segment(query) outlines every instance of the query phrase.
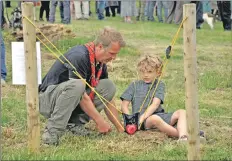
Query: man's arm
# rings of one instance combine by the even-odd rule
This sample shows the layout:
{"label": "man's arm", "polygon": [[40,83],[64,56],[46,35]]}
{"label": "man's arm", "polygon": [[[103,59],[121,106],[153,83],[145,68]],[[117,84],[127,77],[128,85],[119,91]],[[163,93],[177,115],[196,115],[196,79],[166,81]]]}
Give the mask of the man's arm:
{"label": "man's arm", "polygon": [[88,116],[92,118],[97,125],[98,131],[101,133],[106,133],[111,131],[111,128],[109,124],[107,123],[96,109],[94,105],[89,96],[85,93],[84,94],[81,101],[80,100],[80,105],[82,109]]}
{"label": "man's arm", "polygon": [[161,102],[161,100],[160,99],[155,97],[153,100],[152,104],[148,107],[147,111],[140,116],[140,123],[141,123],[150,116],[154,113],[159,106]]}
{"label": "man's arm", "polygon": [[[108,117],[108,118],[115,126],[119,132],[124,132],[124,128],[121,122],[120,121],[117,109],[114,107],[116,107],[115,105],[115,101],[113,100],[109,103],[112,103],[107,105],[109,106],[106,106],[110,109],[109,110],[106,108],[104,109],[107,117]],[[112,114],[110,112],[111,110]],[[114,117],[112,115],[113,113]]]}

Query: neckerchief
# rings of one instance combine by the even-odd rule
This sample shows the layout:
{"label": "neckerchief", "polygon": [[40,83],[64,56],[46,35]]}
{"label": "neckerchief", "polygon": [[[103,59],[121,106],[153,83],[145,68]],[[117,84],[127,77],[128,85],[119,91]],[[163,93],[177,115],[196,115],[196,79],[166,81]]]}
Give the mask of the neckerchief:
{"label": "neckerchief", "polygon": [[[96,70],[95,72],[96,67],[95,62],[95,44],[92,42],[90,42],[84,45],[87,47],[87,48],[89,52],[89,56],[91,67],[91,76],[90,78],[91,86],[94,88],[98,85],[100,77],[102,73],[102,69],[103,65],[104,64],[100,63],[100,67],[97,73],[97,76],[96,74]],[[89,95],[89,96],[93,102],[94,96],[95,94],[93,90],[92,89]]]}

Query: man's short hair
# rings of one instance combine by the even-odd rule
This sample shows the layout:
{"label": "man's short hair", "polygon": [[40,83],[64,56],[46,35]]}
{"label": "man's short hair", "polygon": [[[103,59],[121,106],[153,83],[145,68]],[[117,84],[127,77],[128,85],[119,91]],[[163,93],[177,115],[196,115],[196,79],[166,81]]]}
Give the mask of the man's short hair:
{"label": "man's short hair", "polygon": [[104,29],[100,31],[95,40],[94,41],[95,45],[97,45],[101,43],[105,49],[106,48],[109,47],[112,42],[118,42],[120,46],[121,47],[125,47],[126,44],[120,32],[110,27],[104,27]]}

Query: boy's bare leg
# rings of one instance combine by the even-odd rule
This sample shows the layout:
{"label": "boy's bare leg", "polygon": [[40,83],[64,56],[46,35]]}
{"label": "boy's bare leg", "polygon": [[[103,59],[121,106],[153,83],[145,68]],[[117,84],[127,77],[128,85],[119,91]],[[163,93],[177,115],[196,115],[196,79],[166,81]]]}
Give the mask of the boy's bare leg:
{"label": "boy's bare leg", "polygon": [[173,125],[177,122],[177,130],[179,134],[179,139],[182,136],[186,135],[187,137],[187,130],[186,115],[186,111],[181,109],[182,110],[176,110],[178,111],[174,112],[171,118],[171,120],[170,124]]}
{"label": "boy's bare leg", "polygon": [[174,137],[178,137],[179,135],[177,134],[179,134],[176,128],[175,128],[168,124],[164,121],[158,116],[157,115],[153,115],[149,117],[148,117],[146,121],[146,128],[152,128],[156,127],[157,128],[162,132],[166,133],[168,135]]}

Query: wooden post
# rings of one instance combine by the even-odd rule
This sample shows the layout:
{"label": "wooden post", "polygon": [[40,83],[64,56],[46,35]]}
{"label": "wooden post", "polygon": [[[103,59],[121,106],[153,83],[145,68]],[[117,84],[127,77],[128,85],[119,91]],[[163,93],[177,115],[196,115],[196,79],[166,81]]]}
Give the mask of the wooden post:
{"label": "wooden post", "polygon": [[[40,124],[39,113],[38,88],[37,67],[36,41],[36,31],[34,26],[25,18],[23,18],[23,37],[24,41],[25,61],[26,83],[26,91],[27,113],[28,135],[28,146],[30,151],[33,152],[37,152],[39,151],[40,141]],[[33,22],[34,22],[33,17],[33,4],[32,2],[28,2],[26,3],[22,3],[22,15],[27,17]]]}
{"label": "wooden post", "polygon": [[187,116],[187,130],[189,135],[188,140],[188,160],[200,160],[200,152],[199,125],[199,115],[198,108],[197,87],[197,68],[196,47],[196,5],[194,4],[185,4],[183,10],[183,18],[187,17],[187,19],[184,23],[183,25],[184,31],[183,40],[184,38],[184,65],[185,87],[185,91],[186,99],[185,103]]}

